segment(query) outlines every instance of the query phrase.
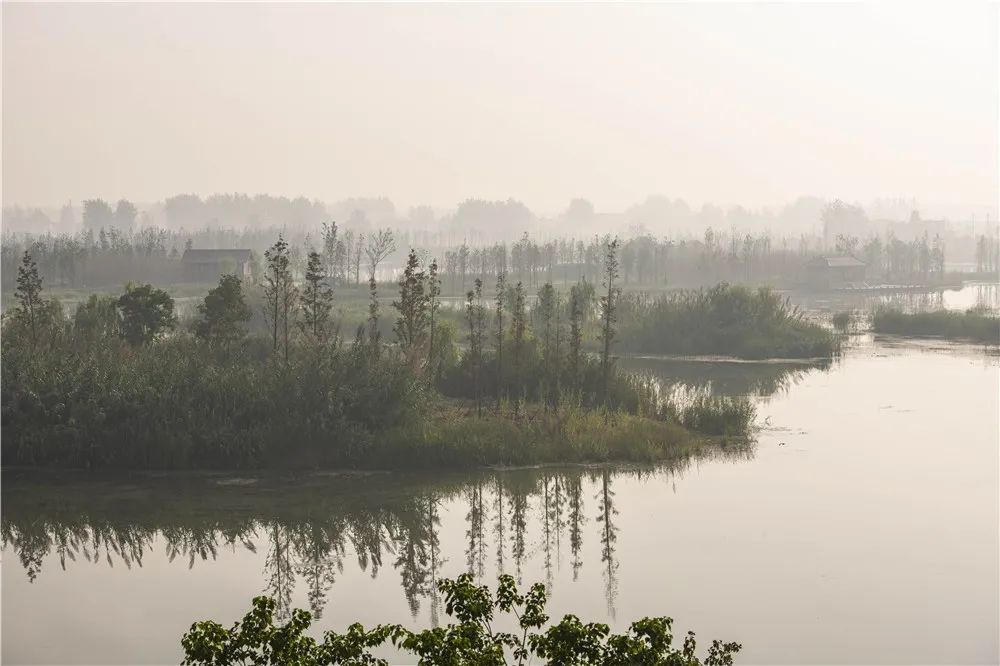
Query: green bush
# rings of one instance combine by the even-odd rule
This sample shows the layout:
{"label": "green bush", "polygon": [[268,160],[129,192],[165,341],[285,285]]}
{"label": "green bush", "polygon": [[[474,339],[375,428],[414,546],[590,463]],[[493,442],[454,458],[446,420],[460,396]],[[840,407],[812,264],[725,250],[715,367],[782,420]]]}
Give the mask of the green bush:
{"label": "green bush", "polygon": [[[426,666],[526,664],[534,656],[550,664],[598,665],[671,664],[682,666],[731,666],[742,645],[714,640],[703,661],[696,656],[697,645],[693,631],[687,634],[680,649],[673,646],[672,619],[668,617],[644,618],[632,623],[626,633],[614,634],[605,623],[584,623],[574,615],[566,615],[559,623],[546,627],[550,619],[545,610],[547,596],[544,584],[537,583],[521,594],[512,576],[501,575],[495,595],[485,586],[476,586],[470,573],[455,580],[443,579],[437,585],[445,597],[446,613],[459,622],[415,632],[398,625],[379,625],[368,631],[359,623],[352,624],[343,635],[327,630],[320,641],[304,634],[313,621],[308,611],[296,609],[287,623],[276,627],[274,620],[276,602],[266,597],[255,597],[252,610],[229,630],[213,621],[195,622],[182,639],[185,666],[275,665],[322,666],[339,664],[380,665],[389,663],[371,654],[371,650],[388,642],[412,657],[413,662]],[[517,626],[516,633],[494,630],[501,614],[513,616]]]}

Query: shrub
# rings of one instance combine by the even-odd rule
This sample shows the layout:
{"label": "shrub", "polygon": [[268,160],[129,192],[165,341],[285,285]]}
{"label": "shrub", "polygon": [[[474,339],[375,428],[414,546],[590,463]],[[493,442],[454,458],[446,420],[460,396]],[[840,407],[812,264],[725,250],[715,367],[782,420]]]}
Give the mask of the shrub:
{"label": "shrub", "polygon": [[[714,640],[703,662],[696,655],[697,644],[693,632],[688,633],[679,649],[673,646],[672,619],[668,617],[644,618],[632,623],[626,633],[613,634],[605,623],[584,623],[574,615],[567,615],[557,624],[545,628],[550,618],[545,611],[547,596],[544,585],[536,583],[525,593],[520,593],[512,576],[501,575],[495,595],[485,586],[475,586],[471,574],[462,574],[457,580],[442,579],[437,586],[445,597],[446,613],[459,622],[415,632],[398,625],[379,625],[368,631],[359,623],[352,624],[344,635],[327,630],[320,641],[304,634],[313,620],[309,612],[296,608],[287,624],[274,626],[275,601],[266,597],[254,598],[252,610],[229,630],[212,621],[196,622],[182,638],[185,666],[208,666],[294,664],[298,666],[315,666],[341,664],[388,664],[386,660],[373,656],[370,650],[389,642],[423,665],[478,664],[482,666],[500,666],[508,663],[525,664],[533,655],[552,664],[676,664],[686,666],[731,666],[742,645]],[[515,617],[518,630],[512,633],[494,630],[500,613]]]}

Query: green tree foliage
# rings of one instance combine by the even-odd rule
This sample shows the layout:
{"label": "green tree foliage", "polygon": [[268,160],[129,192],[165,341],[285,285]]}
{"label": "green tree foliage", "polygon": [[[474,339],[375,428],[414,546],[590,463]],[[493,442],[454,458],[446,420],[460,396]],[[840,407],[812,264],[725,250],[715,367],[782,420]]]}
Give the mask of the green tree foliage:
{"label": "green tree foliage", "polygon": [[[432,283],[412,251],[401,283],[396,328],[401,347],[382,349],[379,332],[379,302],[374,279],[370,280],[369,316],[353,347],[305,345],[308,335],[290,340],[284,326],[294,289],[285,242],[281,237],[268,254],[268,281],[262,286],[270,333],[223,355],[185,334],[162,336],[174,323],[173,303],[168,294],[149,285],[132,286],[118,299],[95,297],[81,305],[71,326],[56,303],[46,303],[40,333],[48,344],[46,354],[31,354],[33,334],[18,315],[3,319],[3,400],[5,439],[3,459],[14,464],[144,467],[265,467],[275,465],[461,465],[564,460],[663,459],[684,439],[678,410],[660,397],[651,381],[622,372],[583,352],[584,312],[591,308],[589,283],[579,282],[571,296],[571,362],[563,363],[559,297],[549,288],[542,288],[533,334],[527,313],[524,283],[508,287],[502,270],[498,281],[494,355],[486,354],[487,327],[481,277],[465,303],[470,349],[458,360],[453,316],[443,310],[435,315],[433,347],[429,341]],[[227,275],[203,302],[195,336],[212,340],[237,339],[248,314],[239,280]],[[771,301],[761,295],[750,309],[738,298],[719,312],[725,322],[767,315]],[[478,415],[485,395],[498,398],[496,416],[463,421],[461,401],[475,401]],[[558,404],[558,386],[574,386],[573,404],[555,419],[546,418],[541,405]],[[621,414],[621,430],[613,433],[587,410],[601,406]],[[322,271],[315,253],[306,265],[307,283],[317,287]],[[745,432],[737,413],[722,411],[721,422],[737,423],[724,433]],[[504,421],[503,400],[516,395],[516,422]],[[693,418],[692,429],[720,418]],[[283,347],[284,365],[270,360]],[[707,301],[730,298],[724,289]],[[626,301],[635,312],[647,303]],[[513,363],[504,359],[505,349],[513,352]],[[511,327],[503,325],[509,306]],[[426,372],[428,355],[434,370]]]}
{"label": "green tree foliage", "polygon": [[128,284],[125,293],[117,300],[117,306],[121,313],[121,334],[131,345],[140,345],[148,343],[176,326],[177,321],[174,312],[174,302],[168,293],[149,284],[141,285]]}
{"label": "green tree foliage", "polygon": [[377,283],[374,277],[369,278],[369,303],[367,323],[368,335],[368,342],[372,349],[372,353],[377,354],[381,344],[381,334],[379,330],[378,325],[380,314],[380,306],[377,293]]}
{"label": "green tree foliage", "polygon": [[83,223],[86,228],[93,230],[110,227],[114,224],[114,214],[108,203],[101,199],[92,199],[83,201]]}
{"label": "green tree foliage", "polygon": [[427,290],[427,276],[421,267],[416,252],[411,249],[402,275],[399,282],[399,299],[393,302],[393,306],[399,314],[393,329],[402,353],[412,367],[417,367],[426,345],[429,322],[429,296]]}
{"label": "green tree foliage", "polygon": [[127,200],[123,199],[118,201],[114,213],[114,226],[120,229],[131,229],[135,224],[136,219],[138,216],[138,210],[134,204]]}
{"label": "green tree foliage", "polygon": [[516,285],[511,303],[511,331],[513,379],[516,392],[515,397],[515,414],[519,414],[524,397],[524,390],[522,372],[522,364],[525,353],[527,327],[526,296],[523,284],[520,280]]}
{"label": "green tree foliage", "polygon": [[102,296],[95,294],[91,294],[88,299],[79,305],[74,316],[73,330],[76,342],[85,345],[93,345],[107,339],[121,336],[121,317],[118,307],[118,299],[113,296]]}
{"label": "green tree foliage", "polygon": [[544,402],[546,410],[553,405],[555,400],[557,379],[559,372],[559,353],[557,349],[558,327],[558,295],[551,282],[546,282],[539,291],[536,308],[540,322],[543,358],[544,362]]}
{"label": "green tree foliage", "polygon": [[36,264],[32,258],[30,252],[25,250],[17,275],[15,297],[18,303],[16,315],[25,325],[30,333],[30,341],[33,348],[37,343],[38,337],[39,321],[44,304],[41,296],[42,290],[42,280],[38,272]]}
{"label": "green tree foliage", "polygon": [[570,294],[569,314],[570,320],[569,355],[570,385],[574,393],[578,392],[580,388],[580,376],[582,360],[584,298],[580,290],[574,286]]}
{"label": "green tree foliage", "polygon": [[444,351],[438,331],[439,322],[438,313],[440,305],[441,282],[438,273],[438,265],[436,259],[433,259],[428,267],[426,289],[426,295],[429,336],[428,353],[428,365],[431,376],[435,379],[439,378],[442,370],[443,356]]}
{"label": "green tree foliage", "polygon": [[252,312],[245,300],[241,280],[233,274],[221,275],[218,286],[209,291],[202,303],[197,306],[201,318],[194,323],[194,332],[197,337],[215,344],[229,344],[243,339],[246,334],[245,324],[252,318]]}
{"label": "green tree foliage", "polygon": [[602,395],[605,401],[605,408],[609,407],[608,400],[608,385],[613,360],[611,355],[612,347],[617,332],[616,327],[617,318],[616,305],[620,290],[615,283],[619,276],[619,260],[617,254],[619,242],[617,238],[606,242],[604,264],[604,281],[603,286],[606,291],[600,301],[601,327],[600,340],[602,344],[601,356],[602,372]]}
{"label": "green tree foliage", "polygon": [[385,228],[379,230],[370,236],[367,245],[364,249],[368,259],[369,265],[369,278],[376,278],[377,269],[379,264],[386,258],[396,250],[395,240],[394,235],[391,229]]}
{"label": "green tree foliage", "polygon": [[[672,619],[667,617],[645,618],[632,623],[626,633],[614,634],[606,623],[584,623],[574,615],[566,615],[559,623],[546,627],[550,619],[546,611],[547,596],[544,584],[536,583],[526,592],[519,591],[513,577],[501,574],[495,594],[487,587],[474,584],[472,574],[463,574],[454,580],[443,579],[437,583],[449,616],[458,621],[444,626],[415,632],[398,625],[379,625],[370,630],[355,622],[343,635],[327,630],[320,641],[305,634],[312,621],[311,613],[297,608],[287,623],[275,626],[275,600],[265,597],[254,598],[252,610],[229,630],[212,621],[195,622],[182,639],[185,666],[282,665],[308,666],[388,664],[386,660],[375,657],[370,650],[390,642],[423,666],[449,666],[469,663],[484,666],[524,665],[534,656],[554,665],[620,665],[731,666],[742,645],[714,640],[703,661],[698,657],[694,633],[689,632],[680,647],[673,646]],[[504,616],[512,616],[517,628],[516,632],[496,631]]]}
{"label": "green tree foliage", "polygon": [[457,252],[457,268],[461,276],[461,288],[463,292],[465,288],[467,271],[469,266],[470,250],[466,242],[462,243]]}
{"label": "green tree foliage", "polygon": [[336,274],[339,263],[338,260],[338,225],[334,220],[329,223],[323,222],[321,231],[323,247],[322,259],[327,275],[332,277]]}
{"label": "green tree foliage", "polygon": [[272,338],[272,349],[275,354],[279,351],[279,341],[283,347],[285,361],[289,356],[289,337],[297,293],[291,270],[291,261],[287,242],[279,235],[278,240],[265,253],[266,268],[264,274],[264,304],[263,313],[271,328]]}
{"label": "green tree foliage", "polygon": [[481,278],[475,278],[474,289],[469,291],[466,298],[466,319],[469,330],[468,338],[469,348],[468,357],[472,365],[473,383],[473,392],[477,415],[482,416],[482,375],[486,329],[486,309],[483,303],[482,284]]}
{"label": "green tree foliage", "polygon": [[329,333],[330,315],[333,305],[334,293],[327,281],[328,273],[318,252],[312,251],[308,256],[305,278],[305,284],[300,299],[303,320],[301,325],[304,332],[314,340],[319,341],[326,339]]}
{"label": "green tree foliage", "polygon": [[501,409],[502,401],[502,397],[500,388],[503,383],[503,353],[504,323],[504,317],[506,294],[506,284],[505,273],[501,271],[497,276],[495,303],[495,320],[496,328],[495,332],[496,348],[497,384],[498,388],[496,396],[498,413]]}

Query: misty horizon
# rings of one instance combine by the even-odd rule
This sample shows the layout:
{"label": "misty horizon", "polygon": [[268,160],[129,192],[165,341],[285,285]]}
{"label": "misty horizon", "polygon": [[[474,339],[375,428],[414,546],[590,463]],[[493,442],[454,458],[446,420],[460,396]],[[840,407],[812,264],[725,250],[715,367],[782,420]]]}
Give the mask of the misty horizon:
{"label": "misty horizon", "polygon": [[681,197],[694,209],[706,205],[778,208],[805,194],[855,203],[896,198],[997,216],[997,24],[988,6],[907,8],[873,5],[746,5],[542,6],[440,5],[427,7],[367,5],[36,5],[4,3],[3,10],[3,205],[51,207],[98,196],[155,202],[180,192],[261,192],[331,201],[372,193],[392,199],[401,210],[425,204],[444,211],[466,198],[517,199],[541,216],[555,216],[574,197],[588,198],[599,212],[623,210],[653,194]]}
{"label": "misty horizon", "polygon": [[0,186],[0,378],[4,664],[552,664],[1000,664],[1000,3],[772,2],[340,2],[25,2],[2,2],[2,182]]}

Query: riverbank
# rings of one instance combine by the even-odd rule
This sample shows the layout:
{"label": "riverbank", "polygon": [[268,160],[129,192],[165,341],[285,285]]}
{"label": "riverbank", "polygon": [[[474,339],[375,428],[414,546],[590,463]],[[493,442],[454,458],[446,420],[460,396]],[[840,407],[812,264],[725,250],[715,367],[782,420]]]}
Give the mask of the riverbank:
{"label": "riverbank", "polygon": [[746,442],[752,437],[756,412],[751,402],[742,399],[704,398],[671,413],[653,417],[618,412],[607,414],[599,410],[566,407],[558,413],[547,412],[539,405],[528,405],[519,417],[489,413],[477,419],[471,405],[460,407],[453,404],[440,404],[418,429],[404,428],[388,432],[372,443],[365,457],[365,466],[377,468],[466,468],[547,464],[620,462],[654,462],[684,458],[692,455],[708,444]]}
{"label": "riverbank", "polygon": [[[278,448],[261,449],[256,458],[201,458],[192,442],[174,441],[175,452],[187,452],[187,456],[146,461],[137,457],[99,458],[101,444],[96,444],[90,458],[57,454],[56,450],[36,451],[35,457],[15,459],[17,468],[59,468],[100,470],[275,471],[331,470],[335,471],[455,469],[620,462],[645,463],[679,460],[699,453],[706,445],[738,446],[753,439],[755,409],[748,400],[728,398],[704,398],[656,417],[564,406],[559,412],[547,411],[539,404],[524,404],[516,416],[506,404],[504,413],[491,409],[476,417],[474,404],[442,399],[433,400],[421,416],[390,428],[371,430],[351,428],[350,433],[314,431],[310,439],[288,439]],[[146,441],[139,435],[132,445],[139,453],[163,444],[157,439]]]}

